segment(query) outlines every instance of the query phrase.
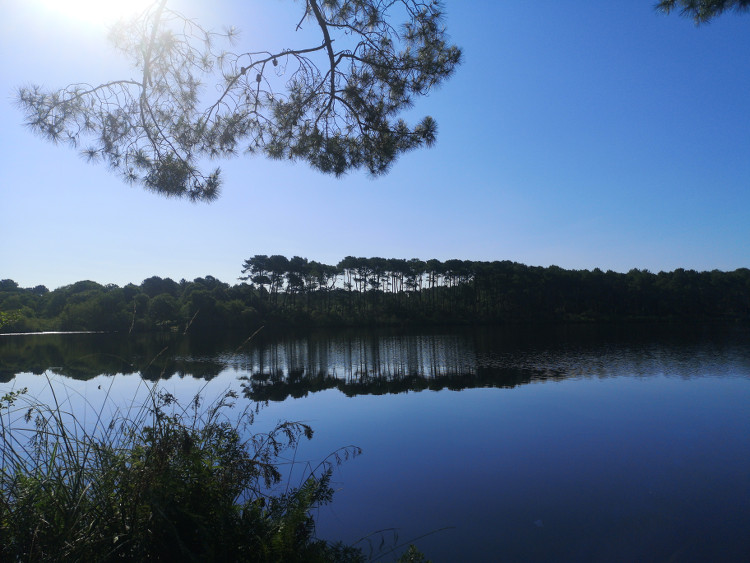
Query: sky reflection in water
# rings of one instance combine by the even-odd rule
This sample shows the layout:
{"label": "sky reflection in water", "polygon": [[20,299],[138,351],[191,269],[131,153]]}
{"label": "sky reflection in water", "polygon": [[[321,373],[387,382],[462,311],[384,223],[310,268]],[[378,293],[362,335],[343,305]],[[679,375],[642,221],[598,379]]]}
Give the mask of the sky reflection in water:
{"label": "sky reflection in water", "polygon": [[[750,550],[750,401],[750,354],[747,333],[676,335],[672,332],[598,335],[594,332],[536,335],[481,332],[473,333],[320,337],[258,342],[256,347],[236,355],[222,351],[195,356],[223,367],[205,389],[214,396],[229,386],[242,390],[274,384],[285,398],[291,382],[324,371],[346,382],[343,386],[304,393],[302,398],[268,402],[259,412],[259,428],[285,418],[310,422],[317,434],[296,456],[313,464],[338,447],[354,444],[363,447],[363,455],[340,466],[334,475],[339,489],[332,505],[319,511],[319,534],[351,542],[383,528],[398,528],[398,543],[447,527],[416,542],[433,561],[553,560],[557,561],[744,560]],[[165,380],[166,388],[187,394],[200,390],[206,381],[185,376]],[[453,378],[448,386],[408,378],[423,371],[429,380],[434,364],[446,370],[435,378]],[[109,378],[98,377],[88,382],[67,382],[93,398],[94,388]],[[139,378],[121,376],[117,395],[131,393]],[[395,393],[410,387],[441,389]],[[33,380],[31,376],[20,376],[15,383]]]}

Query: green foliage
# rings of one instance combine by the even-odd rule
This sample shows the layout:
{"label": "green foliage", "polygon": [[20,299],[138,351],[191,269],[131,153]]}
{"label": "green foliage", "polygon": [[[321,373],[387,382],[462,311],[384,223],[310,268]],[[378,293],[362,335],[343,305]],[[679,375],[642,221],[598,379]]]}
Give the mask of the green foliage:
{"label": "green foliage", "polygon": [[312,429],[303,423],[283,422],[268,433],[244,437],[253,415],[246,411],[234,420],[225,415],[235,397],[231,392],[207,408],[201,408],[198,396],[188,407],[179,406],[172,395],[152,389],[148,403],[138,410],[117,415],[108,423],[99,416],[92,427],[61,407],[51,387],[55,403],[46,406],[27,397],[24,391],[11,391],[0,399],[0,423],[2,430],[0,481],[0,557],[4,560],[47,561],[172,560],[219,561],[360,561],[360,551],[316,539],[311,510],[331,501],[331,464],[323,463],[318,471],[309,474],[300,486],[275,495],[272,488],[281,480],[278,464],[283,452],[312,437]]}
{"label": "green foliage", "polygon": [[681,15],[693,18],[696,24],[701,24],[710,22],[714,17],[718,16],[727,11],[745,12],[750,11],[750,0],[660,0],[656,6],[658,10],[668,14],[675,10],[679,9]]}
{"label": "green foliage", "polygon": [[691,17],[696,24],[708,23],[715,17],[720,15],[727,11],[744,12],[750,11],[750,0],[662,0],[656,5],[656,9],[667,14],[678,9],[683,16]]}
{"label": "green foliage", "polygon": [[179,302],[171,295],[162,293],[153,297],[150,302],[148,312],[150,318],[155,322],[157,326],[168,326],[177,319],[179,318]]}
{"label": "green foliage", "polygon": [[[128,182],[136,182],[160,194],[199,200],[215,200],[220,188],[220,170],[203,171],[200,163],[213,158],[260,152],[271,158],[304,160],[317,170],[339,176],[351,169],[366,168],[372,175],[384,174],[401,153],[435,142],[436,123],[429,115],[411,127],[400,117],[415,101],[449,77],[461,59],[460,49],[448,43],[440,1],[381,2],[377,0],[309,0],[296,4],[299,12],[288,19],[292,30],[310,26],[315,32],[310,44],[270,52],[256,47],[244,52],[226,51],[216,46],[223,41],[232,48],[238,32],[215,33],[201,27],[199,23],[171,9],[165,0],[157,1],[135,18],[116,27],[110,35],[116,47],[131,60],[140,75],[137,80],[127,78],[96,85],[75,84],[58,91],[47,91],[40,86],[20,87],[17,98],[29,128],[53,142],[64,141],[81,148],[88,160],[105,162]],[[219,92],[212,98],[205,92]]]}
{"label": "green foliage", "polygon": [[138,286],[102,286],[93,282],[81,282],[46,293],[19,287],[10,279],[0,294],[0,307],[5,323],[0,332],[52,330],[81,330],[116,332],[132,334],[150,331],[209,333],[230,328],[252,333],[260,326],[331,326],[414,325],[536,322],[541,321],[579,322],[637,320],[750,321],[750,270],[742,268],[730,272],[681,270],[655,273],[636,269],[623,273],[528,266],[510,261],[483,262],[454,259],[444,261],[412,259],[346,257],[336,265],[328,265],[298,257],[256,255],[244,262],[241,279],[250,283],[231,286],[211,276],[178,283],[151,277]]}
{"label": "green foliage", "polygon": [[398,559],[398,563],[430,563],[421,552],[420,553],[414,545],[410,545],[406,552]]}
{"label": "green foliage", "polygon": [[19,311],[8,311],[6,312],[0,311],[0,329],[7,327],[11,328],[21,319],[21,315]]}
{"label": "green foliage", "polygon": [[0,281],[0,291],[7,292],[13,292],[19,289],[18,283],[11,279],[4,279]]}

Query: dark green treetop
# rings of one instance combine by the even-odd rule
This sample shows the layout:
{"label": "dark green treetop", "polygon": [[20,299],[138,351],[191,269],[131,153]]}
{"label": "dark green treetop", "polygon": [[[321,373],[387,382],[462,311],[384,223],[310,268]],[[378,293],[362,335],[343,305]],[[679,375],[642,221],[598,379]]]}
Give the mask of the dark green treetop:
{"label": "dark green treetop", "polygon": [[318,32],[311,43],[276,51],[232,51],[238,35],[232,28],[220,34],[203,28],[199,23],[169,8],[167,0],[157,0],[138,16],[115,27],[110,36],[116,47],[132,61],[137,75],[100,84],[73,84],[54,92],[35,85],[20,88],[16,97],[29,127],[47,140],[69,142],[92,161],[103,161],[126,180],[167,196],[187,197],[192,200],[212,200],[219,195],[220,169],[204,170],[205,161],[243,153],[261,153],[272,158],[306,161],[315,169],[338,176],[352,169],[366,168],[373,176],[385,173],[402,152],[435,142],[436,124],[430,116],[410,127],[400,116],[419,95],[424,95],[451,75],[461,58],[461,50],[447,41],[441,3],[436,0],[300,0],[290,23],[298,30],[310,26]]}
{"label": "dark green treetop", "polygon": [[731,10],[739,12],[743,12],[750,11],[750,0],[660,0],[657,5],[657,9],[666,13],[670,13],[674,10],[679,10],[681,14],[693,18],[696,24],[707,23],[714,17],[722,14],[723,12]]}

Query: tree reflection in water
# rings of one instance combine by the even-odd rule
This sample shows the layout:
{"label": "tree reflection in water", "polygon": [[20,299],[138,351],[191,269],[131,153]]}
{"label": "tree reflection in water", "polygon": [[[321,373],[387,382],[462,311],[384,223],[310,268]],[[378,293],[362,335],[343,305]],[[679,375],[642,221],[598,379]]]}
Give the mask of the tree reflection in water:
{"label": "tree reflection in water", "polygon": [[[116,334],[59,334],[0,337],[0,381],[9,382],[18,373],[42,374],[48,371],[73,379],[87,380],[100,375],[137,374],[150,381],[189,376],[209,380],[225,372],[236,373],[246,398],[257,401],[277,401],[334,388],[349,396],[391,394],[412,391],[489,387],[510,388],[535,381],[558,380],[571,377],[606,377],[626,373],[631,376],[654,371],[654,365],[678,366],[680,376],[690,375],[699,364],[718,373],[727,369],[727,359],[748,366],[747,328],[728,326],[570,326],[448,330],[442,332],[344,331],[320,331],[297,335],[262,333],[248,343],[245,334],[229,333],[210,337],[169,334],[124,335]],[[712,357],[721,359],[711,368]]]}

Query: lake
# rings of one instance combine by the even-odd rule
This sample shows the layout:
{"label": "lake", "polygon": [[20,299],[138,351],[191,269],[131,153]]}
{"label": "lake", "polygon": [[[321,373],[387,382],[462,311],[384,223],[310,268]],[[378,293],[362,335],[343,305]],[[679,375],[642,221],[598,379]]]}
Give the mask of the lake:
{"label": "lake", "polygon": [[258,406],[256,425],[260,431],[282,419],[310,422],[316,435],[298,450],[295,461],[314,465],[338,447],[360,445],[364,453],[335,468],[335,500],[316,515],[320,537],[359,543],[366,551],[413,542],[433,561],[748,561],[750,555],[750,330],[740,326],[675,326],[631,325],[453,329],[422,331],[330,331],[278,334],[263,331],[248,343],[246,333],[204,337],[173,335],[132,336],[99,334],[0,336],[0,391],[26,386],[34,393],[44,394],[48,375],[74,406],[101,401],[107,392],[124,401],[143,387],[142,380],[156,382],[185,401],[198,391],[210,399],[229,388],[237,390],[243,403]]}

